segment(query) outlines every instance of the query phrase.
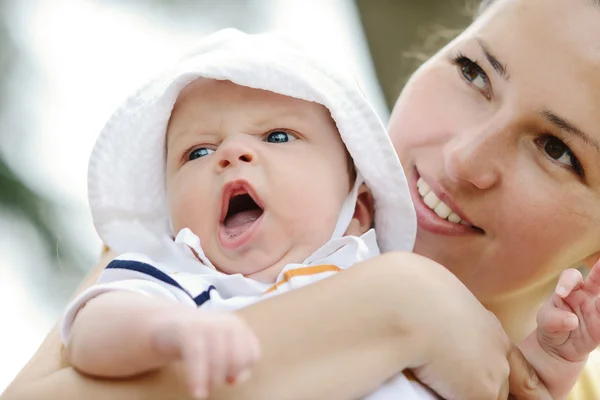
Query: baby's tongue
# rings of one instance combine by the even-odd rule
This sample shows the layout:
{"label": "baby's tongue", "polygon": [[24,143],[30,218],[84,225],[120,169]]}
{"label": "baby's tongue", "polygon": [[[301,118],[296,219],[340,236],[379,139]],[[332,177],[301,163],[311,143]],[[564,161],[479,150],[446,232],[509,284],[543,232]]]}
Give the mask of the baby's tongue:
{"label": "baby's tongue", "polygon": [[225,228],[232,229],[244,227],[249,225],[258,219],[262,215],[262,210],[258,209],[253,210],[248,210],[239,212],[232,215],[225,220],[223,224]]}

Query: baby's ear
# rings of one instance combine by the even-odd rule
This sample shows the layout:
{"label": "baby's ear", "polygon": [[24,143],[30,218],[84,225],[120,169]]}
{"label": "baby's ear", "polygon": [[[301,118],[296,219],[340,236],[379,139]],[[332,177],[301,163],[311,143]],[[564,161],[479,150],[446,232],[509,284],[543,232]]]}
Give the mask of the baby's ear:
{"label": "baby's ear", "polygon": [[358,190],[357,200],[352,220],[346,232],[346,235],[360,236],[372,228],[374,217],[374,200],[369,188],[363,182]]}

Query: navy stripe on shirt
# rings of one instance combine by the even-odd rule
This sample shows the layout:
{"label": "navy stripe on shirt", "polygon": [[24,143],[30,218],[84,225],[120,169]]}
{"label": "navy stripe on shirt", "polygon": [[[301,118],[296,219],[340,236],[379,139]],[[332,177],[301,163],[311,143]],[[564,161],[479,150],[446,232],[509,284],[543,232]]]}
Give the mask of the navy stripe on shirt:
{"label": "navy stripe on shirt", "polygon": [[197,306],[199,307],[203,305],[205,303],[210,300],[210,291],[215,290],[217,289],[212,285],[211,284],[208,289],[201,293],[196,297],[193,299]]}
{"label": "navy stripe on shirt", "polygon": [[176,281],[167,274],[153,266],[149,264],[138,261],[128,260],[112,260],[106,267],[106,269],[121,269],[139,272],[152,277],[160,281],[175,287],[185,292],[191,298],[195,300],[192,295]]}

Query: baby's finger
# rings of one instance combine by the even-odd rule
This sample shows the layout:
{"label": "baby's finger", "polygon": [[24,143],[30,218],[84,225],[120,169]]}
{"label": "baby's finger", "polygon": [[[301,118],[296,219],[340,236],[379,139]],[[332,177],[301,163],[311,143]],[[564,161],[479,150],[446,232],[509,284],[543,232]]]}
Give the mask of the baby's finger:
{"label": "baby's finger", "polygon": [[227,373],[227,382],[230,384],[240,383],[238,377],[241,372],[249,368],[251,364],[250,359],[251,351],[248,347],[246,336],[247,332],[243,329],[235,329],[230,332],[230,347],[229,345],[230,353],[230,361]]}
{"label": "baby's finger", "polygon": [[562,272],[559,278],[555,291],[562,299],[566,298],[574,290],[580,287],[583,282],[583,278],[581,273],[579,270],[571,268],[566,270]]}
{"label": "baby's finger", "polygon": [[208,366],[206,344],[201,335],[188,341],[187,341],[183,351],[182,359],[184,364],[187,381],[194,399],[204,399],[208,397],[208,390],[209,384],[208,379],[209,371]]}
{"label": "baby's finger", "polygon": [[578,317],[573,313],[569,311],[545,305],[538,315],[538,327],[546,334],[571,331],[577,328],[579,321]]}
{"label": "baby's finger", "polygon": [[227,376],[227,365],[229,361],[228,354],[228,344],[223,333],[224,332],[219,322],[211,329],[206,333],[209,344],[207,350],[209,354],[209,388],[213,389],[224,384]]}
{"label": "baby's finger", "polygon": [[600,295],[600,261],[598,261],[592,268],[587,275],[584,283],[584,287],[586,291],[596,296]]}
{"label": "baby's finger", "polygon": [[247,343],[248,347],[250,350],[252,365],[256,364],[259,360],[261,356],[261,350],[260,343],[257,337],[254,333],[254,332],[249,329],[250,334],[246,336]]}

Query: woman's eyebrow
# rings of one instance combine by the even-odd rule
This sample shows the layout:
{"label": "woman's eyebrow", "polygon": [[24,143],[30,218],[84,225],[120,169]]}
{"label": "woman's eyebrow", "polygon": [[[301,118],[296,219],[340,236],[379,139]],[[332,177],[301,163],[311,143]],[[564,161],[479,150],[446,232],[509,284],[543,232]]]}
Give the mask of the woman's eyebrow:
{"label": "woman's eyebrow", "polygon": [[[595,148],[600,153],[600,143],[591,136],[587,134],[571,122],[566,119],[547,109],[542,109],[539,114],[556,127],[568,133],[578,137],[585,143]],[[506,64],[504,64],[494,55],[489,46],[482,38],[476,38],[476,39],[489,63],[499,76],[508,81],[510,76],[508,72]]]}
{"label": "woman's eyebrow", "polygon": [[597,152],[600,152],[600,143],[595,139],[591,136],[587,134],[580,129],[572,123],[566,119],[559,116],[553,112],[547,109],[540,110],[540,115],[544,117],[548,121],[560,129],[566,132],[578,137],[582,140],[587,144],[595,148]]}
{"label": "woman's eyebrow", "polygon": [[501,78],[507,81],[509,80],[510,76],[508,72],[506,64],[501,63],[498,58],[498,57],[493,54],[489,46],[484,40],[480,38],[476,38],[476,39],[482,50],[486,58],[492,67]]}

